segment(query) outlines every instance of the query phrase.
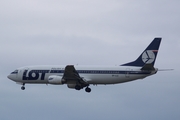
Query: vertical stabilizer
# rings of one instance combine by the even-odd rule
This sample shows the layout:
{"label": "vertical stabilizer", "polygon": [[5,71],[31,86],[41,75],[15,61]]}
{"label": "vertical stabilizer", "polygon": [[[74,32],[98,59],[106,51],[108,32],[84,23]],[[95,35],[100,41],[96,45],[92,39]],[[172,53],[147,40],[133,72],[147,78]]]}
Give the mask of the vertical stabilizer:
{"label": "vertical stabilizer", "polygon": [[161,41],[162,38],[154,38],[154,39],[149,45],[143,52],[135,61],[131,62],[121,65],[122,66],[135,66],[142,67],[146,65],[147,64],[151,64],[152,66],[153,67],[156,60],[156,59],[158,52]]}

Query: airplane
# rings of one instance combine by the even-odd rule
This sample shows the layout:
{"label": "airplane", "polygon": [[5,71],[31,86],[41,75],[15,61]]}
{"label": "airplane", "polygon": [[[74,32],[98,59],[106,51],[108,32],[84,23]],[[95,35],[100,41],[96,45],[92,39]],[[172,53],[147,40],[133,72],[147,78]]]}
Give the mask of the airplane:
{"label": "airplane", "polygon": [[143,79],[147,77],[155,74],[158,72],[158,68],[155,68],[154,66],[158,52],[161,41],[162,38],[154,38],[154,39],[149,45],[135,61],[126,63],[121,65],[109,66],[94,66],[72,65],[46,65],[28,66],[19,68],[14,71],[9,75],[7,77],[11,80],[17,83],[22,85],[21,89],[25,91],[25,84],[45,84],[60,85],[67,84],[67,87],[70,88],[77,90],[80,90],[84,88],[86,92],[90,93],[91,91],[90,85],[100,85],[116,84],[121,83],[128,82],[139,79]]}

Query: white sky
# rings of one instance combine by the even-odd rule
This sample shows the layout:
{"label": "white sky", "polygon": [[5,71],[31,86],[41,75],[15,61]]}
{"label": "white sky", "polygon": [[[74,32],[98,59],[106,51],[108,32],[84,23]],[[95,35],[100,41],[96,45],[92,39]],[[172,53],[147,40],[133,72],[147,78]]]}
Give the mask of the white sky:
{"label": "white sky", "polygon": [[[1,71],[0,76],[1,80],[0,89],[0,119],[5,120],[13,119],[16,120],[33,119],[35,120],[64,119],[68,120],[73,119],[88,120],[97,119],[102,119],[106,120],[113,119],[117,120],[122,119],[136,119],[134,120],[144,119],[148,120],[157,119],[170,120],[168,119],[180,120],[180,106],[179,101],[180,97],[179,64],[180,59],[179,55],[180,47],[179,33],[180,29],[180,1],[176,0],[168,1],[170,0],[102,0],[63,0],[1,0],[0,3],[0,59]],[[20,86],[7,79],[7,75],[14,70],[19,67],[30,65],[57,65],[66,64],[95,65],[119,65],[136,59],[140,54],[155,37],[163,37],[162,41],[156,62],[156,67],[161,68],[173,68],[175,71],[165,72],[159,72],[155,75],[145,79],[117,85],[97,86],[91,86],[92,92],[89,94],[83,90],[79,91],[68,89],[66,85],[62,86],[44,85],[26,85],[26,91],[21,91]]]}

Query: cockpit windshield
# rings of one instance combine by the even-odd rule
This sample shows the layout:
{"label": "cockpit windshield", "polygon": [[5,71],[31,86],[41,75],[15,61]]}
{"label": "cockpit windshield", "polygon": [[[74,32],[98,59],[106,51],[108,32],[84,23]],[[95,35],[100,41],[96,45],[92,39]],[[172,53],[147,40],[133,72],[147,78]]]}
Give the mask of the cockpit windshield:
{"label": "cockpit windshield", "polygon": [[18,70],[16,70],[11,73],[12,74],[17,74],[18,72]]}

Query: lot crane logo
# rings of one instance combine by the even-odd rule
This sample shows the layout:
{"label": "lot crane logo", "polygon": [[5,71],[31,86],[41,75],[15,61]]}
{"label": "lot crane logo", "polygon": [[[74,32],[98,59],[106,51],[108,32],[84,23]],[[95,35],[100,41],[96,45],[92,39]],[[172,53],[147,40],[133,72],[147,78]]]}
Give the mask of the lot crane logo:
{"label": "lot crane logo", "polygon": [[153,53],[158,51],[156,50],[148,50],[144,51],[144,53],[142,55],[142,61],[147,64],[148,62],[148,64],[153,63],[155,59],[155,54]]}

